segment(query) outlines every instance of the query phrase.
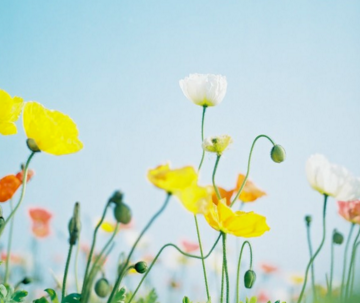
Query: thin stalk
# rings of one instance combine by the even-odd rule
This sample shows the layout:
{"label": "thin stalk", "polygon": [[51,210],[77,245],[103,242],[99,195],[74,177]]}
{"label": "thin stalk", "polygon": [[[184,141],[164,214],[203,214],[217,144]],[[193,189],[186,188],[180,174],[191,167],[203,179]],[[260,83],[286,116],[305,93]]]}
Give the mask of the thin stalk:
{"label": "thin stalk", "polygon": [[216,193],[218,199],[220,200],[221,198],[221,196],[215,182],[215,177],[217,169],[221,156],[222,155],[217,155],[217,156],[213,172],[212,177],[212,181],[214,189]]}
{"label": "thin stalk", "polygon": [[333,279],[334,263],[334,241],[331,241],[331,255],[330,272],[329,284],[328,293],[330,297],[332,294],[332,287]]}
{"label": "thin stalk", "polygon": [[341,297],[343,297],[345,289],[345,284],[344,286],[346,273],[347,261],[348,251],[350,243],[350,242],[355,225],[356,224],[352,223],[350,229],[346,243],[345,247],[343,265],[343,269],[341,285]]}
{"label": "thin stalk", "polygon": [[200,234],[197,217],[196,214],[194,216],[196,228],[198,240],[200,252],[202,264],[203,270],[204,279],[206,290],[207,297],[208,303],[210,300],[210,296],[208,284],[207,275],[206,271],[205,262],[203,256],[203,252],[201,239]]}
{"label": "thin stalk", "polygon": [[137,245],[145,233],[156,219],[162,213],[166,207],[170,199],[172,193],[168,193],[165,201],[163,205],[157,213],[155,213],[148,223],[144,228],[138,237],[133,246],[131,249],[126,261],[119,274],[112,291],[107,302],[111,303],[114,296],[118,289],[121,282],[122,278],[125,274],[124,271],[129,264],[130,260],[131,257],[134,252]]}
{"label": "thin stalk", "polygon": [[[204,127],[205,115],[207,107],[208,106],[203,106],[202,118],[201,129],[201,139],[202,143],[204,139]],[[198,170],[199,172],[201,168],[204,160],[205,155],[205,151],[203,148],[201,160],[198,168]]]}
{"label": "thin stalk", "polygon": [[69,247],[67,259],[65,268],[63,280],[62,287],[62,298],[61,300],[62,302],[65,296],[66,290],[66,284],[67,278],[71,257],[73,246],[74,245],[70,244]]}
{"label": "thin stalk", "polygon": [[147,270],[143,276],[134,292],[131,297],[128,303],[131,303],[142,284],[145,279],[158,259],[165,248],[169,247],[173,247],[179,252],[183,255],[191,258],[200,259],[207,259],[211,254],[220,240],[221,234],[220,234],[212,247],[207,255],[203,257],[190,254],[187,253],[183,251],[177,246],[175,244],[169,243],[163,246],[159,251],[155,257]]}
{"label": "thin stalk", "polygon": [[23,200],[25,194],[27,181],[28,168],[31,161],[31,160],[35,154],[33,151],[28,158],[25,165],[24,169],[22,187],[21,194],[19,200],[17,204],[13,210],[7,218],[3,226],[0,230],[0,236],[1,236],[4,229],[11,219],[15,214],[20,206]]}
{"label": "thin stalk", "polygon": [[[8,284],[7,283],[9,276],[10,257],[11,251],[12,242],[13,228],[14,222],[14,218],[12,218],[10,222],[10,226],[8,240],[7,253],[6,258],[5,271],[4,284]],[[10,203],[10,212],[14,211],[13,210],[13,201],[11,198]]]}
{"label": "thin stalk", "polygon": [[76,251],[75,256],[74,271],[76,287],[77,293],[81,292],[80,291],[80,288],[78,276],[78,258],[80,247],[80,234],[79,232],[79,237],[77,243]]}
{"label": "thin stalk", "polygon": [[[309,250],[309,254],[311,259],[313,256],[313,251],[311,238],[310,229],[310,223],[308,223],[306,224],[307,232],[307,239]],[[311,281],[313,296],[315,300],[316,297],[315,278],[314,265],[315,264],[311,264]]]}
{"label": "thin stalk", "polygon": [[220,298],[220,302],[223,303],[224,286],[225,282],[224,284],[225,278],[225,269],[224,262],[222,259],[222,268],[221,283],[221,289]]}
{"label": "thin stalk", "polygon": [[323,214],[323,233],[322,240],[319,247],[318,248],[312,258],[310,258],[310,260],[307,266],[305,274],[303,286],[299,297],[297,303],[299,303],[301,302],[304,295],[305,289],[306,287],[308,274],[309,270],[315,259],[317,257],[321,250],[325,242],[326,234],[326,213],[327,199],[328,197],[325,193],[324,197]]}
{"label": "thin stalk", "polygon": [[252,251],[252,247],[249,241],[245,241],[242,245],[239,256],[237,270],[236,290],[236,302],[240,302],[240,290],[239,292],[240,284],[240,273],[241,261],[244,248],[246,244],[248,245],[250,253],[250,269],[252,269],[253,257]]}
{"label": "thin stalk", "polygon": [[[354,270],[352,275],[351,282],[350,293],[353,293],[354,282],[355,276],[355,270]],[[355,256],[357,251],[357,250],[360,245],[360,242],[357,242],[355,248]],[[355,257],[354,262],[353,268],[356,268],[355,262],[356,264],[356,259]]]}
{"label": "thin stalk", "polygon": [[275,142],[268,136],[263,134],[258,136],[254,139],[254,140],[251,147],[248,159],[247,172],[245,176],[244,180],[241,186],[233,200],[231,204],[231,206],[234,204],[241,192],[248,178],[250,172],[251,160],[252,155],[255,144],[259,138],[264,138],[268,139],[274,146],[275,144]]}
{"label": "thin stalk", "polygon": [[227,259],[226,242],[226,233],[224,233],[222,234],[223,244],[223,261],[225,274],[226,282],[226,303],[229,303],[230,301],[230,286],[228,268],[227,263]]}
{"label": "thin stalk", "polygon": [[347,299],[349,294],[351,279],[352,270],[354,270],[353,265],[355,261],[356,253],[356,244],[360,236],[360,228],[359,226],[359,230],[356,236],[354,241],[352,250],[350,263],[348,271],[348,276],[346,286],[346,290],[345,299]]}

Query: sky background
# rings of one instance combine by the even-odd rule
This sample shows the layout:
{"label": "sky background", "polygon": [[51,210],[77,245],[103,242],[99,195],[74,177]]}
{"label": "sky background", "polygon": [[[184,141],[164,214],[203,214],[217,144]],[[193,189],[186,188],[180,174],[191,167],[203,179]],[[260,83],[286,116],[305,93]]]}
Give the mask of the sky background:
{"label": "sky background", "polygon": [[[44,258],[51,254],[66,255],[66,227],[75,201],[81,201],[84,225],[83,242],[90,242],[91,226],[101,214],[105,203],[114,190],[119,189],[125,193],[125,201],[133,210],[136,228],[141,229],[164,201],[166,195],[146,181],[146,171],[169,160],[174,167],[198,164],[201,154],[200,127],[202,109],[183,97],[178,81],[191,73],[210,73],[226,75],[228,83],[227,95],[220,105],[207,111],[204,135],[230,134],[235,142],[220,161],[216,180],[221,187],[233,188],[238,173],[245,173],[249,150],[254,138],[263,132],[287,149],[287,160],[281,164],[274,164],[269,157],[271,144],[261,139],[255,147],[250,178],[269,195],[244,208],[265,215],[272,230],[262,237],[253,240],[254,263],[267,262],[280,266],[282,273],[303,273],[308,259],[304,218],[306,214],[314,215],[313,240],[316,248],[321,238],[322,197],[308,186],[305,174],[305,162],[313,153],[323,153],[331,161],[345,166],[356,175],[360,176],[359,150],[360,108],[360,3],[356,1],[220,1],[208,0],[188,1],[57,1],[0,1],[0,88],[27,101],[38,101],[48,108],[59,110],[71,116],[78,126],[85,149],[76,154],[58,157],[43,153],[35,156],[31,166],[37,173],[29,185],[25,200],[16,218],[14,251],[27,251],[31,239],[27,209],[31,206],[43,206],[54,213],[52,239],[40,242]],[[173,198],[170,205],[149,232],[152,242],[149,248],[153,254],[164,244],[184,239],[196,240],[193,217]],[[25,144],[25,136],[19,120],[19,135],[0,138],[0,176],[16,172],[29,154]],[[337,215],[336,201],[330,198],[328,210],[328,232],[335,228],[346,234],[350,226]],[[316,263],[317,279],[322,282],[329,269],[330,238]],[[201,174],[201,184],[210,184],[215,156],[207,154]],[[201,217],[200,222],[205,251],[211,247],[216,234]],[[336,274],[340,273],[343,247],[336,249]],[[123,249],[120,235],[113,254],[117,254]],[[154,269],[154,276],[166,276],[166,269]],[[202,283],[197,299],[201,300],[205,294]],[[194,263],[194,271],[201,272],[200,263]],[[9,205],[3,204],[4,214],[8,213]],[[107,238],[103,234],[99,243]]]}

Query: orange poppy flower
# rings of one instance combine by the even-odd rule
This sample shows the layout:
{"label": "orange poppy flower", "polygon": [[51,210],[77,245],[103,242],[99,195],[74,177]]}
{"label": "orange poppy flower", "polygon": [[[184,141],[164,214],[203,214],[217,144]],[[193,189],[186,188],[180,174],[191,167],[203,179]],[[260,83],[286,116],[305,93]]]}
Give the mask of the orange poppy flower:
{"label": "orange poppy flower", "polygon": [[[238,198],[240,200],[245,203],[254,201],[261,197],[266,195],[266,193],[257,187],[254,183],[249,180],[247,180]],[[237,181],[235,192],[239,190],[245,179],[245,175],[241,174],[239,174]]]}
{"label": "orange poppy flower", "polygon": [[50,228],[49,224],[51,219],[53,215],[48,211],[42,208],[31,208],[33,209],[29,209],[29,213],[30,217],[32,220],[32,230],[35,236],[39,238],[43,238],[48,236],[50,233]]}
{"label": "orange poppy flower", "polygon": [[[27,178],[26,182],[29,182],[35,174],[35,172],[33,170],[29,169],[28,170],[27,174]],[[23,180],[24,171],[20,171],[20,172],[16,174],[16,176],[22,184]]]}
{"label": "orange poppy flower", "polygon": [[[229,207],[231,204],[231,199],[233,195],[234,191],[235,190],[225,190],[224,188],[220,187],[218,187],[218,188],[221,198],[225,198],[226,199],[226,203]],[[213,187],[214,186],[211,186],[212,190],[212,201],[216,206],[218,203],[219,199],[218,199],[215,191]]]}
{"label": "orange poppy flower", "polygon": [[5,202],[12,198],[15,193],[20,186],[21,184],[20,180],[14,175],[8,175],[1,179],[0,180],[0,202]]}
{"label": "orange poppy flower", "polygon": [[263,262],[260,266],[262,271],[266,274],[270,274],[275,272],[279,269],[275,266],[270,264],[264,263]]}

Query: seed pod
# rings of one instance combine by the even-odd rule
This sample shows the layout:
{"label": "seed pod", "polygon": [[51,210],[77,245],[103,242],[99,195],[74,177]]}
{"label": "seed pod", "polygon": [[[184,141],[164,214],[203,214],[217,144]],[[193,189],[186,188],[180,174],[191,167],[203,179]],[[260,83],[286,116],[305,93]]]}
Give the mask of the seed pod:
{"label": "seed pod", "polygon": [[143,261],[139,261],[141,262],[137,262],[134,267],[137,272],[141,274],[144,274],[147,270],[147,263]]}
{"label": "seed pod", "polygon": [[312,221],[312,217],[310,215],[306,215],[305,217],[305,221],[308,227],[309,225],[310,227],[310,225]]}
{"label": "seed pod", "polygon": [[30,139],[27,139],[26,143],[29,149],[33,152],[41,152],[41,151],[37,145],[34,139],[28,138]]}
{"label": "seed pod", "polygon": [[271,157],[274,162],[279,163],[280,163],[284,161],[286,157],[286,153],[284,148],[280,145],[274,145],[272,149],[271,150]]}
{"label": "seed pod", "polygon": [[103,278],[100,278],[96,283],[94,288],[95,292],[98,297],[104,298],[109,295],[110,289],[110,285],[107,279]]}
{"label": "seed pod", "polygon": [[111,202],[117,204],[121,204],[123,200],[123,196],[124,196],[122,192],[118,190],[113,193],[113,194],[109,199],[109,203]]}
{"label": "seed pod", "polygon": [[128,224],[131,220],[132,216],[131,209],[124,203],[119,203],[121,204],[117,204],[114,209],[114,215],[117,222],[124,224]]}
{"label": "seed pod", "polygon": [[251,289],[254,284],[256,279],[256,275],[254,271],[253,270],[249,270],[245,273],[244,278],[244,284],[246,288]]}
{"label": "seed pod", "polygon": [[68,225],[69,233],[70,237],[69,242],[71,245],[75,245],[79,237],[80,232],[81,228],[80,215],[80,206],[79,202],[76,202],[74,207],[74,211],[73,216],[70,220]]}
{"label": "seed pod", "polygon": [[333,243],[340,245],[343,243],[344,239],[343,235],[336,230],[334,230],[333,235]]}

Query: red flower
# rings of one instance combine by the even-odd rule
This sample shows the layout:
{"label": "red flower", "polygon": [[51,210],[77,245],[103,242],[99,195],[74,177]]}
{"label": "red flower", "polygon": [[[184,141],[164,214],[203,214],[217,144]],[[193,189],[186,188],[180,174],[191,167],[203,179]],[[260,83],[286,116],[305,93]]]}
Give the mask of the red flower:
{"label": "red flower", "polygon": [[350,201],[348,202],[338,201],[339,213],[343,218],[352,223],[359,224],[360,224],[360,200],[356,200],[358,201]]}
{"label": "red flower", "polygon": [[53,215],[48,211],[42,208],[31,208],[33,209],[29,209],[29,213],[30,217],[32,220],[32,230],[35,236],[39,238],[43,238],[48,236],[50,233],[50,228],[49,224],[51,219]]}
{"label": "red flower", "polygon": [[14,175],[8,175],[1,179],[0,180],[0,202],[5,202],[11,199],[21,184],[20,180]]}

